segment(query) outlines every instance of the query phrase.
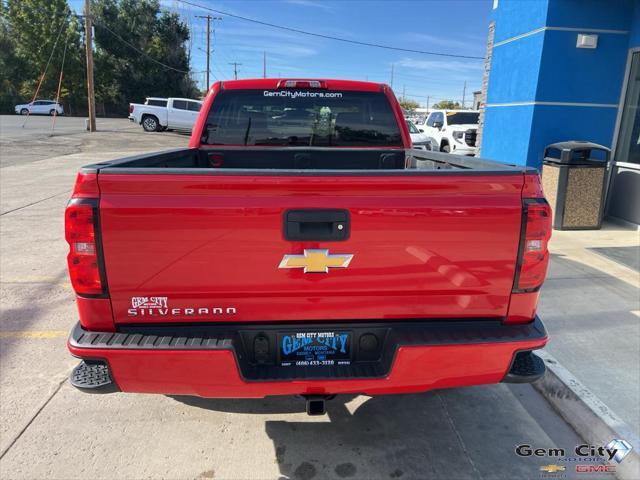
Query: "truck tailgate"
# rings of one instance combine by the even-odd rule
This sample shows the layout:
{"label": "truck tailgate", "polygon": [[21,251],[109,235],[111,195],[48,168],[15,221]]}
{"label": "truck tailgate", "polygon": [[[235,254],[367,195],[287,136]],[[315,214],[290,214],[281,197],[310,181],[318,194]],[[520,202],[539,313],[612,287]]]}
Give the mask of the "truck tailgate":
{"label": "truck tailgate", "polygon": [[[521,221],[522,173],[462,175],[307,175],[125,174],[101,172],[98,177],[100,192],[100,219],[107,280],[116,323],[237,322],[415,318],[495,318],[506,315],[513,283]],[[283,221],[286,210],[341,209],[349,211],[349,237],[341,241],[285,241]],[[313,249],[327,249],[330,255],[354,255],[347,268],[329,268],[328,273],[305,273],[303,268],[279,268],[285,255],[300,254]]]}

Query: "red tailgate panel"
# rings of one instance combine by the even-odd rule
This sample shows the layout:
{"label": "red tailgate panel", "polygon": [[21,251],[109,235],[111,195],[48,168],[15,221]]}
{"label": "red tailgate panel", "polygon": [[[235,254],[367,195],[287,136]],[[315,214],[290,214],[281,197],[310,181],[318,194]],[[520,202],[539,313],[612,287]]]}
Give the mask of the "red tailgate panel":
{"label": "red tailgate panel", "polygon": [[[522,175],[325,176],[148,175],[99,174],[101,197],[100,210],[108,285],[116,323],[151,323],[185,321],[279,321],[440,317],[505,317],[513,281],[521,217]],[[290,242],[283,239],[283,215],[286,209],[348,209],[351,217],[351,237],[344,242]],[[331,254],[354,254],[348,269],[332,269],[326,274],[304,274],[301,269],[278,269],[282,256],[319,248],[329,249]],[[158,309],[131,314],[133,297],[159,297]]]}

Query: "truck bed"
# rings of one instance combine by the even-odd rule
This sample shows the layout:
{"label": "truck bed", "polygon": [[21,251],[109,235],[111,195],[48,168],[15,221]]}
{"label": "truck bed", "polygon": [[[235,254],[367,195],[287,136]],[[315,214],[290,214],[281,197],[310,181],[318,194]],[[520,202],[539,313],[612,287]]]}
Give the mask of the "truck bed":
{"label": "truck bed", "polygon": [[227,147],[216,148],[189,148],[168,150],[164,152],[132,156],[117,160],[84,166],[82,171],[86,173],[101,171],[105,173],[164,173],[238,175],[292,174],[307,175],[321,174],[337,175],[416,175],[438,173],[511,175],[536,172],[533,168],[505,164],[479,158],[421,150],[318,147],[275,147],[263,148]]}

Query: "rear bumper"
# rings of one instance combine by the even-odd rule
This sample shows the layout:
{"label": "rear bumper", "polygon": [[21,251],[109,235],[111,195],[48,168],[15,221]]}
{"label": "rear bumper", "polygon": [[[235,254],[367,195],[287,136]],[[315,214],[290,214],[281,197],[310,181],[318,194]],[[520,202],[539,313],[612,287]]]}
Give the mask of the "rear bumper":
{"label": "rear bumper", "polygon": [[477,148],[463,144],[455,143],[456,148],[451,150],[451,153],[458,154],[456,155],[472,156],[476,156],[477,154]]}
{"label": "rear bumper", "polygon": [[[91,391],[114,391],[241,398],[259,398],[272,395],[386,394],[420,392],[436,389],[494,383],[532,381],[540,377],[540,372],[520,374],[516,368],[516,354],[541,348],[547,343],[547,335],[540,319],[536,318],[533,323],[521,325],[505,325],[497,321],[448,321],[390,322],[336,324],[176,326],[127,327],[125,332],[88,332],[77,323],[68,339],[68,348],[73,355],[87,361],[93,370],[96,363],[106,365],[106,371],[99,373],[113,382]],[[312,329],[350,329],[354,334],[354,346],[362,335],[373,333],[381,340],[378,358],[354,358],[352,365],[325,367],[283,367],[269,360],[256,363],[252,349],[257,334],[269,337],[279,330]]]}

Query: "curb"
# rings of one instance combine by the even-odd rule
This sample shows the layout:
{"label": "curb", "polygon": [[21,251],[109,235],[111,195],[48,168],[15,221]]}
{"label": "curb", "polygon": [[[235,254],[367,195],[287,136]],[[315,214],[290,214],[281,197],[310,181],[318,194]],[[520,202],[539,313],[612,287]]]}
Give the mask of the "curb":
{"label": "curb", "polygon": [[640,440],[630,427],[578,380],[551,355],[545,351],[539,350],[535,353],[544,361],[547,371],[543,378],[532,384],[585,441],[595,446],[604,446],[614,439],[623,439],[630,443],[633,448],[627,455],[620,464],[613,462],[616,467],[616,477],[622,480],[640,480]]}

